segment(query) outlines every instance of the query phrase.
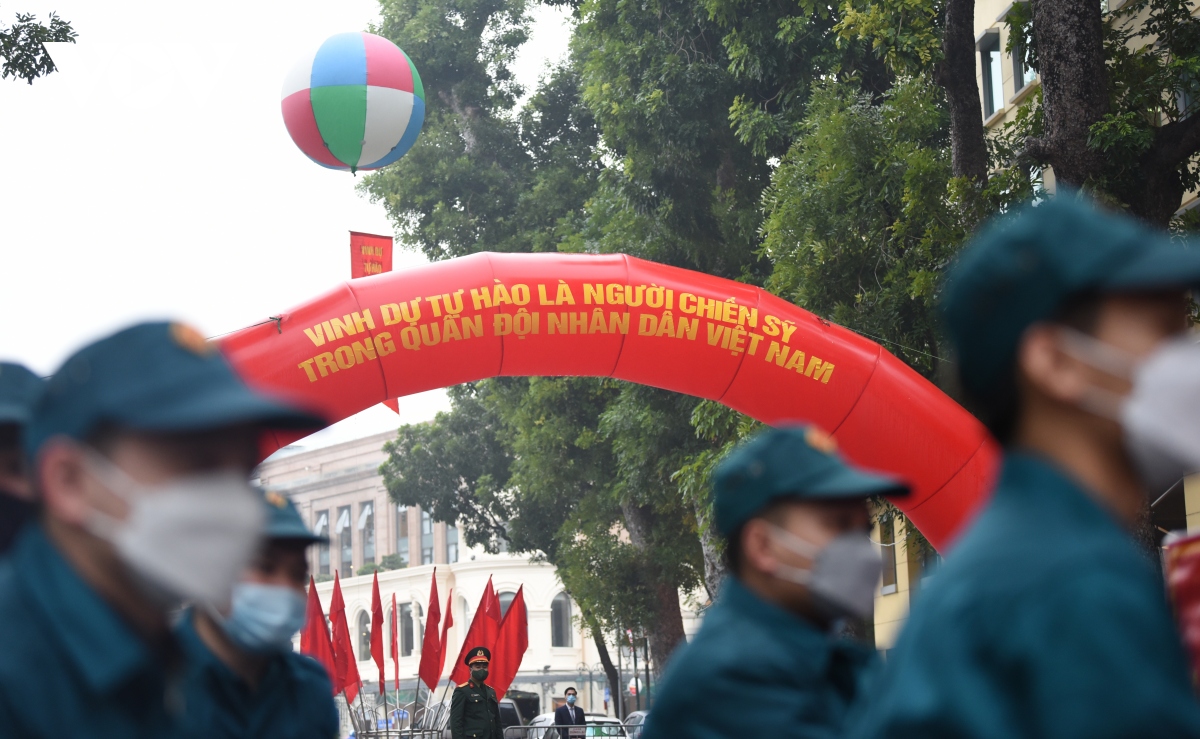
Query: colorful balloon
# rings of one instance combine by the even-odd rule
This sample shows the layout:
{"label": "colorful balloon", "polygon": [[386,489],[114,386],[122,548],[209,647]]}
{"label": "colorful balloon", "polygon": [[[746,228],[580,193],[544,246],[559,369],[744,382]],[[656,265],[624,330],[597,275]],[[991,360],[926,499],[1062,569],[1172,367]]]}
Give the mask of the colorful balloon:
{"label": "colorful balloon", "polygon": [[417,70],[405,53],[389,40],[370,33],[354,32],[334,35],[296,65],[285,79],[282,92],[282,111],[285,124],[293,142],[314,162],[332,169],[355,171],[378,169],[394,162],[404,155],[415,142],[423,124],[425,108],[424,90]]}
{"label": "colorful balloon", "polygon": [[[831,432],[848,458],[867,467],[900,474],[915,487],[912,496],[894,501],[936,547],[944,547],[984,499],[997,466],[998,450],[980,423],[945,394],[877,344],[753,286],[621,255],[480,254],[353,280],[267,322],[241,330],[221,340],[222,349],[251,384],[292,396],[337,421],[389,398],[500,375],[610,376],[714,400],[769,424],[808,420]],[[280,435],[273,438],[269,452],[295,439]]]}

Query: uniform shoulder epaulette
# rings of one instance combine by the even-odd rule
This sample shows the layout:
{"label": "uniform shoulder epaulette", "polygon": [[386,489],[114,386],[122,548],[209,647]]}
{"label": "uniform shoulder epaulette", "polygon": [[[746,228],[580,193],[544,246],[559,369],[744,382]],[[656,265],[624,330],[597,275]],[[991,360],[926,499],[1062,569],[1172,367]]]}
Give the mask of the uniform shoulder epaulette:
{"label": "uniform shoulder epaulette", "polygon": [[459,688],[466,687],[469,685],[469,681],[467,681],[456,686]]}

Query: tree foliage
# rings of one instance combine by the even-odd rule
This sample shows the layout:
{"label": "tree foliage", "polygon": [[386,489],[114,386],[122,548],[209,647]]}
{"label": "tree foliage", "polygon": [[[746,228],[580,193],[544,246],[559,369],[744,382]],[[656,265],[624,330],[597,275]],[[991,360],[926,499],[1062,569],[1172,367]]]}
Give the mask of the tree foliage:
{"label": "tree foliage", "polygon": [[46,23],[39,22],[34,14],[17,13],[14,24],[8,27],[0,26],[0,79],[14,78],[24,80],[31,85],[35,79],[57,71],[53,61],[43,45],[48,42],[75,42],[77,35],[69,23],[60,18],[56,13],[50,12]]}
{"label": "tree foliage", "polygon": [[940,90],[922,76],[899,83],[878,103],[841,85],[821,87],[814,95],[800,134],[780,165],[765,196],[764,248],[775,268],[767,286],[780,295],[835,322],[887,342],[889,349],[929,377],[935,377],[940,346],[934,308],[939,274],[969,230],[949,191],[952,177],[947,136],[947,116]]}
{"label": "tree foliage", "polygon": [[[942,347],[933,311],[940,275],[975,225],[991,214],[1039,195],[1036,169],[1059,160],[1054,137],[1063,135],[1034,96],[1008,126],[984,139],[974,63],[972,0],[844,0],[836,4],[774,0],[546,0],[574,13],[570,54],[526,91],[511,74],[514,55],[528,37],[527,0],[382,0],[381,32],[417,59],[429,97],[424,134],[401,161],[363,179],[361,191],[386,208],[404,244],[438,260],[486,250],[626,253],[763,286],[819,315],[875,338],[926,376],[937,380]],[[682,636],[677,592],[703,586],[714,595],[721,573],[720,546],[710,527],[709,479],[718,459],[759,425],[720,405],[600,378],[500,378],[453,389],[451,411],[427,425],[404,428],[390,445],[383,473],[392,498],[462,524],[468,544],[532,553],[554,563],[593,631],[631,628],[649,631],[657,668]],[[1083,143],[1104,157],[1087,184],[1112,201],[1146,214],[1198,182],[1191,142],[1200,75],[1196,25],[1184,0],[1137,0],[1103,25],[1107,107],[1086,125]],[[1034,67],[1044,62],[1049,15],[1023,14],[1020,3],[1009,16]],[[1125,19],[1147,16],[1158,45],[1145,44]],[[1065,9],[1064,0],[1039,0],[1035,5]]]}
{"label": "tree foliage", "polygon": [[[671,478],[677,459],[695,439],[687,423],[664,435],[683,397],[614,381],[580,378],[503,378],[454,388],[452,409],[427,426],[402,428],[398,439],[387,446],[388,457],[382,469],[390,496],[399,503],[422,506],[436,518],[461,522],[468,544],[531,554],[552,563],[593,627],[606,632],[630,628],[654,634],[664,632],[664,618],[674,617],[681,632],[677,590],[698,587],[704,573],[699,542],[688,523],[692,512]],[[657,646],[663,658],[675,644]],[[669,592],[674,613],[662,599]]]}

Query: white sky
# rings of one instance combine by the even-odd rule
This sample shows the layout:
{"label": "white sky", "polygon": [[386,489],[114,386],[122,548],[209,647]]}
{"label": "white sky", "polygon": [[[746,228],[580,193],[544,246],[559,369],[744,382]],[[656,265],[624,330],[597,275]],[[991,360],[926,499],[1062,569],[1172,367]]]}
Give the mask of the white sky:
{"label": "white sky", "polygon": [[[33,83],[0,80],[0,358],[23,362],[45,375],[83,343],[138,320],[168,317],[187,320],[211,336],[232,331],[309,299],[349,276],[348,230],[392,234],[385,212],[354,193],[355,177],[311,164],[290,141],[282,122],[278,100],[283,77],[296,59],[334,33],[364,29],[379,17],[376,0],[213,0],[199,5],[128,0],[124,2],[13,0],[0,7],[0,19],[7,25],[16,11],[36,13],[42,19],[54,9],[80,34],[75,46],[62,45],[53,52],[60,71]],[[402,398],[400,419],[382,407],[373,408],[302,442],[309,446],[336,442],[428,419],[449,406],[443,390]],[[531,87],[548,62],[562,57],[570,37],[566,14],[538,7],[532,37],[517,61],[517,77]],[[423,262],[423,256],[397,249],[395,269]]]}

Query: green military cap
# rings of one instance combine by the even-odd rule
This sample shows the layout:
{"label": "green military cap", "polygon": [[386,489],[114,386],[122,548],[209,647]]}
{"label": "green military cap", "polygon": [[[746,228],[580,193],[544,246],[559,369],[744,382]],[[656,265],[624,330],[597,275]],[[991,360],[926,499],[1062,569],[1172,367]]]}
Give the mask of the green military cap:
{"label": "green military cap", "polygon": [[272,429],[318,430],[325,420],[286,401],[250,388],[235,372],[218,350],[193,328],[179,323],[158,322],[135,325],[91,344],[73,354],[53,376],[35,407],[23,441],[31,458],[51,436],[62,435],[81,440],[104,423],[138,431],[169,432],[204,431],[245,424]]}
{"label": "green military cap", "polygon": [[909,492],[908,486],[897,479],[863,470],[845,462],[837,452],[835,440],[816,426],[797,425],[766,430],[731,452],[718,466],[714,475],[714,512],[717,529],[724,536],[729,537],[743,524],[770,504],[781,499],[826,500],[864,498],[876,495],[902,496]]}
{"label": "green military cap", "polygon": [[33,407],[43,391],[45,384],[43,380],[21,364],[0,361],[0,424],[12,424],[23,425],[29,422]]}
{"label": "green military cap", "polygon": [[955,351],[959,374],[965,390],[982,399],[1008,386],[1021,334],[1033,323],[1053,318],[1071,296],[1095,292],[1114,293],[1200,285],[1200,251],[1172,242],[1167,234],[1149,228],[1131,218],[1106,212],[1065,193],[1035,206],[1027,206],[1014,214],[996,219],[967,246],[947,274],[940,306],[943,322]]}
{"label": "green military cap", "polygon": [[266,513],[263,536],[268,539],[282,539],[307,542],[305,543],[327,543],[329,538],[314,534],[304,523],[300,514],[289,497],[276,491],[260,490]]}
{"label": "green military cap", "polygon": [[490,662],[491,658],[490,650],[486,647],[480,646],[471,649],[464,659],[464,663],[469,666],[477,662]]}

